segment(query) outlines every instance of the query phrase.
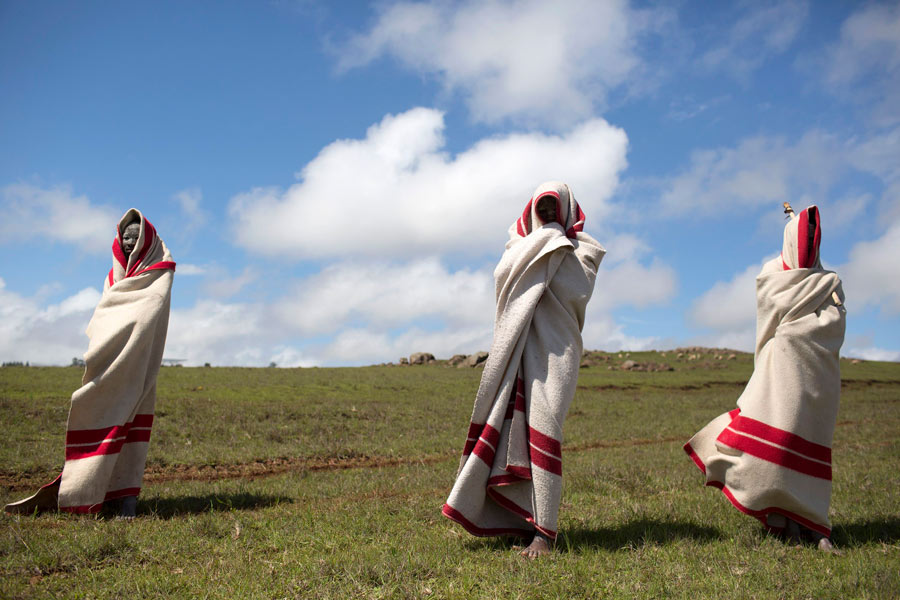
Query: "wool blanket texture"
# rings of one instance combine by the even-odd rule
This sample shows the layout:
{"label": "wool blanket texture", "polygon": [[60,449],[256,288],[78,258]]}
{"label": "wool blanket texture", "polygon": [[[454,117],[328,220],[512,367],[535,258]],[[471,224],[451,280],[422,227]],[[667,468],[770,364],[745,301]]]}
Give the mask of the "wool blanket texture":
{"label": "wool blanket texture", "polygon": [[[561,449],[564,417],[574,396],[582,351],[582,332],[586,306],[592,294],[597,271],[605,250],[593,237],[583,233],[584,215],[566,184],[551,181],[538,187],[522,215],[510,228],[505,252],[495,270],[496,310],[493,341],[479,387],[456,480],[442,513],[476,536],[512,534],[527,537],[538,531],[555,540],[562,485]],[[557,222],[543,223],[536,211],[537,201],[544,196],[555,197]]]}
{"label": "wool blanket texture", "polygon": [[714,419],[683,447],[706,477],[706,485],[719,487],[737,509],[756,518],[772,531],[783,531],[787,517],[827,537],[831,529],[829,511],[832,478],[831,449],[840,396],[839,351],[844,339],[846,314],[841,282],[836,273],[822,269],[819,259],[820,226],[817,209],[813,206],[794,216],[786,226],[782,256],[766,263],[756,281],[757,307],[757,331],[754,372],[737,402],[737,408]]}
{"label": "wool blanket texture", "polygon": [[[6,507],[10,512],[30,512],[36,508],[51,508],[54,500],[60,510],[78,513],[98,512],[106,500],[138,495],[142,481],[155,409],[156,381],[165,345],[175,264],[168,250],[150,222],[137,209],[130,209],[120,220],[113,246],[113,266],[104,282],[104,291],[86,330],[90,342],[84,357],[85,369],[81,388],[73,393],[66,434],[65,461],[61,476],[30,498]],[[132,253],[127,257],[122,246],[122,233],[131,221],[140,222],[140,235]]]}

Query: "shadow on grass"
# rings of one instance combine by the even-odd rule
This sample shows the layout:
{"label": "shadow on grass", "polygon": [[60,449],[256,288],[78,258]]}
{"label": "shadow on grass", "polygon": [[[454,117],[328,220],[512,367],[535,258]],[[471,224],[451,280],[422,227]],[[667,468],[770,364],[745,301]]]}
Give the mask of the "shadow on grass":
{"label": "shadow on grass", "polygon": [[578,552],[584,548],[614,550],[651,544],[667,544],[681,540],[707,542],[721,539],[722,535],[718,529],[690,522],[676,521],[663,521],[647,519],[640,519],[628,522],[616,527],[592,529],[574,529],[561,532],[557,541],[557,548],[561,551]]}
{"label": "shadow on grass", "polygon": [[[556,547],[559,552],[579,552],[586,549],[596,549],[615,550],[638,547],[648,544],[666,544],[686,539],[695,541],[708,542],[722,539],[722,534],[718,529],[689,522],[667,521],[641,519],[631,521],[616,527],[592,529],[577,528],[561,531],[557,539]],[[531,541],[520,538],[511,537],[507,538],[486,538],[469,541],[470,549],[482,549],[505,550],[517,545],[526,545]]]}
{"label": "shadow on grass", "polygon": [[893,517],[861,521],[847,524],[835,524],[832,533],[831,539],[838,548],[847,548],[863,546],[868,544],[881,542],[893,544],[900,541],[900,518]]}
{"label": "shadow on grass", "polygon": [[182,515],[209,512],[240,510],[252,510],[285,503],[292,503],[294,499],[284,496],[266,495],[242,492],[229,494],[210,494],[199,496],[183,496],[168,498],[157,498],[146,501],[139,501],[137,516],[155,516],[164,520]]}

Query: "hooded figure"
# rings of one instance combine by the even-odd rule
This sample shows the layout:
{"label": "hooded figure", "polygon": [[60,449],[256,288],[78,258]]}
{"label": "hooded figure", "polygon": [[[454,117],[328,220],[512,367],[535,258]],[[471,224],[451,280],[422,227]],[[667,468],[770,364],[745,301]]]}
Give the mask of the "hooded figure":
{"label": "hooded figure", "polygon": [[130,209],[120,220],[112,247],[112,267],[104,281],[104,290],[86,331],[90,341],[84,357],[85,369],[82,385],[72,396],[66,436],[65,463],[61,475],[30,498],[6,506],[7,512],[30,513],[37,509],[56,509],[78,513],[98,512],[105,501],[122,498],[130,500],[130,513],[123,505],[123,516],[133,516],[134,499],[140,491],[154,414],[157,378],[166,338],[175,263],[150,222],[137,209]]}
{"label": "hooded figure", "polygon": [[757,279],[757,335],[753,373],[734,410],[719,416],[694,436],[683,448],[706,476],[706,484],[720,489],[737,509],[760,520],[769,529],[797,540],[802,534],[830,550],[831,448],[840,395],[839,351],[844,339],[846,313],[841,282],[836,273],[822,269],[819,256],[821,230],[818,209],[813,205],[792,218],[785,228],[782,255],[766,263]]}
{"label": "hooded figure", "polygon": [[597,270],[605,251],[597,241],[582,232],[584,215],[566,183],[548,182],[538,187],[521,216],[511,225],[505,251],[495,270],[496,310],[493,341],[480,383],[457,477],[442,513],[474,535],[485,536],[509,534],[543,540],[545,551],[556,537],[562,478],[561,446],[563,422],[575,392],[582,349],[581,333],[587,304],[592,294]]}

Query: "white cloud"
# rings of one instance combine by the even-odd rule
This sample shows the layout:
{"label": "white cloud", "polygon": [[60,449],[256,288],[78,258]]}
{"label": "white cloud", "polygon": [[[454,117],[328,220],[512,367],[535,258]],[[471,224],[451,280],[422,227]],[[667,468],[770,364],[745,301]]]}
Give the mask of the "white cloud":
{"label": "white cloud", "polygon": [[467,353],[489,347],[493,318],[493,279],[489,269],[451,271],[435,259],[421,259],[405,263],[339,263],[326,267],[322,272],[300,280],[282,296],[271,301],[250,303],[202,300],[189,309],[172,309],[166,356],[187,359],[187,364],[242,365],[264,366],[273,361],[280,366],[348,365],[392,361],[416,351],[427,351],[444,358],[458,352]]}
{"label": "white cloud", "polygon": [[894,127],[854,142],[849,153],[849,160],[853,166],[861,171],[872,173],[884,182],[884,188],[881,199],[878,220],[883,223],[888,223],[900,222],[900,127]]}
{"label": "white cloud", "polygon": [[401,264],[375,263],[339,263],[327,267],[320,273],[298,282],[295,290],[276,304],[275,309],[281,320],[292,325],[298,332],[306,335],[332,333],[356,322],[375,324],[378,331],[382,332],[425,319],[437,319],[454,329],[473,326],[490,329],[492,323],[494,303],[493,279],[490,269],[450,271],[436,259],[428,258]]}
{"label": "white cloud", "polygon": [[720,281],[694,300],[688,314],[689,321],[696,326],[712,329],[721,332],[745,331],[749,328],[754,328],[756,320],[756,278],[761,270],[762,264],[752,264],[743,271],[736,274],[728,281]]}
{"label": "white cloud", "polygon": [[192,276],[203,275],[207,273],[207,267],[199,265],[178,262],[176,269],[178,274],[182,276]]}
{"label": "white cloud", "polygon": [[94,309],[99,301],[100,292],[92,288],[86,288],[64,299],[60,302],[42,307],[39,298],[27,298],[6,289],[6,283],[0,277],[0,362],[16,361],[42,365],[53,364],[69,364],[72,358],[81,358],[86,350],[88,339],[84,333]]}
{"label": "white cloud", "polygon": [[594,114],[594,108],[602,108],[611,89],[628,84],[642,65],[635,48],[641,36],[659,27],[665,11],[634,11],[625,0],[573,0],[548,3],[538,0],[468,0],[456,3],[433,1],[423,2],[397,2],[386,5],[370,30],[351,39],[341,51],[340,67],[344,69],[365,65],[382,56],[392,56],[408,69],[436,77],[447,92],[461,92],[476,120],[494,122],[509,117],[565,127]]}
{"label": "white cloud", "polygon": [[887,313],[893,315],[900,314],[900,241],[900,220],[888,228],[882,236],[872,241],[859,242],[851,249],[848,262],[836,268],[842,278],[847,295],[848,310],[859,310],[867,306],[876,306]]}
{"label": "white cloud", "polygon": [[173,200],[178,203],[184,218],[180,221],[182,226],[186,231],[191,231],[195,230],[207,222],[209,216],[202,207],[203,194],[200,188],[194,187],[181,190],[173,195]]}
{"label": "white cloud", "polygon": [[395,336],[371,327],[344,330],[320,350],[319,355],[325,362],[340,364],[369,364],[381,362],[393,362],[414,352],[430,352],[438,358],[448,358],[454,354],[466,354],[481,350],[489,350],[491,342],[491,326],[486,327],[448,328],[437,331],[428,331],[415,327],[406,330]]}
{"label": "white cloud", "polygon": [[900,122],[900,4],[894,3],[868,4],[849,17],[842,25],[840,39],[825,56],[823,62],[825,69],[825,80],[830,89],[852,101],[867,106],[866,113],[876,124],[888,125]]}
{"label": "white cloud", "polygon": [[707,69],[721,71],[743,83],[747,83],[750,74],[757,69],[768,59],[787,50],[796,37],[806,19],[808,12],[807,2],[789,1],[780,1],[764,7],[755,2],[744,4],[745,14],[738,19],[733,26],[721,32],[721,40],[699,57],[699,63]]}
{"label": "white cloud", "polygon": [[881,361],[900,362],[900,351],[894,350],[889,350],[877,347],[853,347],[841,352],[842,356],[873,361]]}
{"label": "white cloud", "polygon": [[687,313],[688,320],[692,325],[710,331],[696,337],[692,343],[716,347],[730,348],[747,351],[753,351],[755,344],[756,312],[756,278],[765,262],[771,259],[771,257],[760,263],[750,265],[727,281],[719,281],[693,301]]}
{"label": "white cloud", "polygon": [[165,354],[167,358],[185,359],[189,365],[201,365],[207,362],[216,365],[262,366],[271,361],[269,354],[271,349],[284,334],[278,331],[278,325],[267,320],[266,307],[258,303],[230,303],[213,300],[199,300],[193,307],[185,309],[177,308],[171,310]]}
{"label": "white cloud", "polygon": [[609,202],[626,162],[627,139],[624,132],[601,119],[588,120],[564,135],[514,134],[483,140],[453,158],[444,151],[442,112],[418,107],[396,116],[390,115],[369,129],[364,140],[336,140],[301,170],[302,181],[283,191],[273,188],[258,188],[232,198],[229,211],[236,242],[256,253],[287,258],[406,257],[456,252],[472,255],[502,251],[503,234],[522,209],[536,185],[550,178],[568,182],[587,214],[587,231],[594,231],[610,212]]}
{"label": "white cloud", "polygon": [[[432,257],[401,263],[371,262],[341,262],[298,281],[281,296],[265,302],[241,302],[206,298],[187,308],[172,308],[165,357],[186,360],[188,364],[263,366],[275,361],[279,366],[354,365],[393,361],[417,351],[428,351],[441,358],[490,348],[494,313],[492,265],[476,270],[465,268],[453,270]],[[88,288],[56,304],[42,306],[38,299],[28,299],[5,290],[0,279],[0,358],[62,365],[83,354],[89,342],[83,332],[101,293]],[[665,304],[674,293],[675,276],[670,268],[652,260],[645,266],[639,261],[648,257],[649,249],[640,239],[626,235],[612,241],[619,257],[602,265],[595,293],[589,306],[584,338],[586,348],[637,349],[652,347],[659,339],[630,337],[612,317],[612,307]]]}
{"label": "white cloud", "polygon": [[205,273],[209,276],[203,287],[204,293],[208,296],[219,299],[229,298],[237,294],[243,289],[257,280],[259,276],[258,272],[253,268],[248,266],[244,268],[240,274],[235,276],[230,276],[221,268],[207,269]]}
{"label": "white cloud", "polygon": [[[619,234],[602,241],[608,251],[598,271],[594,294],[588,309],[588,318],[602,320],[606,318],[604,314],[617,307],[628,306],[640,308],[668,303],[677,293],[677,275],[674,270],[659,259],[651,255],[652,249],[640,238],[631,234]],[[640,261],[647,262],[647,257],[651,257],[648,264],[644,264]]]}
{"label": "white cloud", "polygon": [[662,208],[670,214],[681,214],[692,211],[704,217],[734,209],[752,209],[764,205],[777,205],[784,201],[800,204],[807,200],[821,205],[826,193],[848,166],[846,147],[837,138],[822,131],[814,130],[803,135],[795,144],[791,144],[781,137],[754,137],[743,140],[734,148],[722,147],[717,149],[696,151],[692,154],[690,167],[667,182],[661,200]]}
{"label": "white cloud", "polygon": [[44,188],[25,183],[16,183],[0,188],[0,208],[4,217],[0,220],[0,244],[10,244],[38,238],[49,244],[58,243],[72,244],[89,253],[109,252],[116,233],[116,227],[120,214],[111,207],[92,204],[86,196],[75,196],[70,186],[62,185]]}
{"label": "white cloud", "polygon": [[[583,348],[591,350],[599,350],[614,351],[625,350],[638,351],[654,349],[659,347],[661,338],[657,336],[640,337],[628,335],[625,331],[625,327],[614,319],[609,313],[601,311],[593,311],[589,304],[588,317],[582,334],[583,340]],[[599,292],[595,291],[595,296]]]}

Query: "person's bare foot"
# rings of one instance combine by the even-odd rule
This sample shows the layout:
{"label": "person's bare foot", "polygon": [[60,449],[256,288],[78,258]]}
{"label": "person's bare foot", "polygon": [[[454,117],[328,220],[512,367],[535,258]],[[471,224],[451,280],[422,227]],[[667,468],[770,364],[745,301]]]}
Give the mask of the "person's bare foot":
{"label": "person's bare foot", "polygon": [[839,553],[834,547],[829,538],[822,536],[818,541],[817,547],[821,551],[828,553],[838,554]]}
{"label": "person's bare foot", "polygon": [[122,497],[120,510],[117,519],[130,521],[134,519],[136,515],[136,508],[137,496],[127,496],[123,498]]}
{"label": "person's bare foot", "polygon": [[538,533],[536,533],[530,545],[521,551],[520,555],[530,560],[534,560],[541,556],[550,554],[551,549],[549,540],[545,537]]}

